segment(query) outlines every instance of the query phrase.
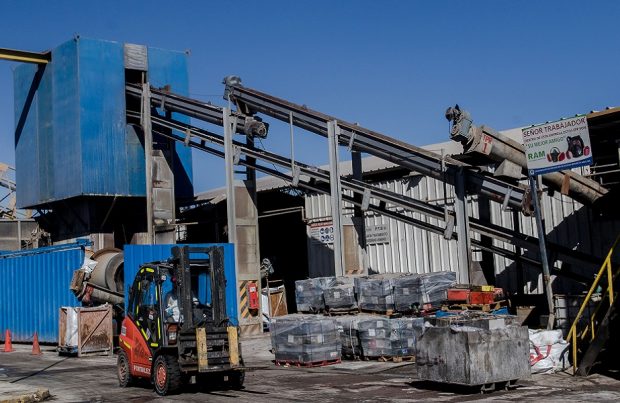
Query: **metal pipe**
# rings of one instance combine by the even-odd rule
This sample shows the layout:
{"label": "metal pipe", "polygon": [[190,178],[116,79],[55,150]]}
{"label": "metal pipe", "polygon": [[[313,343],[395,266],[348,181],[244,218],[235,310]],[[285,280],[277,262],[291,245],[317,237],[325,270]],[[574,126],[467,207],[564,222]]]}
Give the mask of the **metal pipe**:
{"label": "metal pipe", "polygon": [[[455,107],[448,109],[446,116],[453,124],[450,137],[463,145],[464,154],[474,153],[487,156],[491,160],[498,162],[510,161],[522,167],[522,174],[527,175],[527,163],[523,145],[505,136],[486,126],[474,126],[468,113]],[[562,171],[542,175],[543,184],[560,191],[565,181],[569,182],[568,196],[584,204],[592,204],[599,198],[605,195],[608,191],[598,183],[592,180],[571,171]]]}
{"label": "metal pipe", "polygon": [[51,51],[43,52],[32,52],[12,49],[4,48],[0,48],[0,59],[27,63],[40,64],[48,64],[51,60]]}
{"label": "metal pipe", "polygon": [[113,292],[123,292],[124,288],[124,279],[123,275],[124,261],[124,254],[120,249],[112,248],[107,248],[98,251],[90,258],[98,263],[97,264],[90,275],[89,282],[90,282]]}

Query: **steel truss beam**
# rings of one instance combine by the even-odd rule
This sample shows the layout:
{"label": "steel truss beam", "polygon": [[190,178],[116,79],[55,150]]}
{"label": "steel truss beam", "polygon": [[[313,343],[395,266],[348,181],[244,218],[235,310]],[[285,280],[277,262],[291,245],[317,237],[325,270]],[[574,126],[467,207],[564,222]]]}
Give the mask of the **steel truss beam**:
{"label": "steel truss beam", "polygon": [[[444,208],[383,189],[378,188],[360,180],[342,177],[343,201],[368,210],[443,236],[446,230],[444,226],[436,225],[413,217],[411,213],[418,213],[445,223],[446,215]],[[329,171],[295,161],[296,172],[281,172],[276,167],[290,169],[292,161],[285,157],[246,145],[234,140],[233,147],[240,157],[244,155],[257,162],[248,163],[248,158],[236,158],[239,164],[292,183],[303,190],[330,195],[330,176]],[[224,137],[206,130],[173,119],[160,116],[154,113],[151,117],[154,129],[159,134],[170,139],[182,142],[189,146],[222,158],[226,157],[224,151],[208,146],[212,144],[224,148]],[[538,241],[536,237],[525,235],[494,224],[470,217],[470,229],[475,232],[532,251],[538,251]],[[594,267],[592,256],[552,243],[547,243],[554,258],[581,267]],[[471,239],[472,244],[476,247],[510,259],[515,259],[515,252],[501,247],[484,245],[479,241]],[[542,267],[539,260],[521,256],[520,260],[537,267]],[[557,272],[582,280],[577,274]],[[128,112],[129,116],[139,118],[139,112]],[[457,234],[451,230],[450,239],[458,239]],[[453,211],[447,214],[454,216]]]}
{"label": "steel truss beam", "polygon": [[238,84],[227,84],[225,93],[236,104],[239,111],[249,116],[262,113],[287,123],[292,121],[292,124],[316,134],[326,137],[328,122],[336,120],[340,129],[340,144],[348,147],[352,150],[367,153],[433,178],[455,184],[459,169],[465,169],[466,186],[468,194],[482,194],[500,203],[504,203],[507,197],[507,204],[518,209],[530,209],[526,202],[527,187],[516,183],[512,184],[497,179],[483,172],[476,172],[476,168],[449,157],[443,158],[439,155],[365,128],[281,99],[253,89],[246,88]]}

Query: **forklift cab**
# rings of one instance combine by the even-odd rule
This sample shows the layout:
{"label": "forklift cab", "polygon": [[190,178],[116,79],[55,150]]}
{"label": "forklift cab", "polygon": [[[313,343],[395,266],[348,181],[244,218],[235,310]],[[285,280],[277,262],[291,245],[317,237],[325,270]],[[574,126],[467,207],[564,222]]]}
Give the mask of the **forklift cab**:
{"label": "forklift cab", "polygon": [[225,284],[222,247],[192,248],[186,247],[172,247],[172,257],[165,262],[154,262],[141,265],[131,287],[126,315],[121,327],[118,373],[120,386],[126,386],[133,377],[151,378],[157,392],[163,395],[178,389],[182,381],[203,373],[222,373],[227,376],[232,387],[241,387],[243,380],[243,365],[238,338],[238,328],[231,325],[226,313]]}

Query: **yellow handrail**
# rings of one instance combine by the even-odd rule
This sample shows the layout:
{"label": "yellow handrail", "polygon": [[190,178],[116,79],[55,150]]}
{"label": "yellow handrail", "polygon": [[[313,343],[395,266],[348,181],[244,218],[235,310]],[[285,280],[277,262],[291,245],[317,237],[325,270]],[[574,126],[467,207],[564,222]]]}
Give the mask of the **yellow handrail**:
{"label": "yellow handrail", "polygon": [[584,336],[590,329],[592,341],[595,337],[594,322],[594,318],[604,300],[604,296],[608,295],[610,307],[614,302],[613,283],[614,277],[612,269],[611,259],[614,251],[620,240],[620,234],[610,249],[602,265],[597,274],[593,283],[584,299],[567,336],[566,340],[572,343],[572,352],[573,374],[575,374],[577,369],[577,326],[582,315],[589,303],[593,293],[597,288],[604,275],[607,275],[607,288],[598,305],[591,316],[589,323],[583,333]]}

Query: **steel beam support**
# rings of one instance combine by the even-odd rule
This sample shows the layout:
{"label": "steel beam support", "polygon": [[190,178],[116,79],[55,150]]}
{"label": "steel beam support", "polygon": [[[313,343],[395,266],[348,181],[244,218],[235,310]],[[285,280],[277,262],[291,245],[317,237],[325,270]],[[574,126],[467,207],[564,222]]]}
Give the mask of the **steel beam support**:
{"label": "steel beam support", "polygon": [[[369,194],[366,201],[363,197],[369,193],[365,191],[362,193],[355,192],[353,197],[356,202],[354,209],[353,223],[356,230],[359,245],[358,256],[359,261],[364,274],[367,274],[369,265],[368,260],[367,244],[366,239],[365,217],[365,213],[362,205],[370,203]],[[363,170],[361,153],[352,150],[351,157],[353,179],[362,182],[363,180]]]}
{"label": "steel beam support", "polygon": [[[310,109],[304,106],[298,105],[240,85],[227,86],[227,93],[240,109],[263,113],[276,119],[289,123],[292,118],[294,125],[319,135],[327,137],[327,125],[329,121],[337,120],[341,131],[339,139],[341,145],[347,146],[352,150],[368,153],[419,173],[454,184],[456,177],[456,171],[460,168],[467,168],[468,165],[451,158],[445,158],[446,173],[442,169],[442,157],[436,154],[362,127]],[[521,209],[525,191],[523,186],[510,184],[492,177],[488,174],[473,172],[466,172],[466,189],[472,193],[482,193],[496,201],[502,202],[508,194],[510,206]]]}
{"label": "steel beam support", "polygon": [[470,271],[472,267],[470,232],[469,231],[469,219],[467,197],[465,186],[465,179],[463,170],[458,170],[455,182],[455,209],[457,237],[458,262],[457,281],[463,284],[470,284]]}
{"label": "steel beam support", "polygon": [[153,244],[155,239],[154,230],[153,197],[153,149],[152,128],[150,94],[150,84],[147,82],[142,85],[141,125],[144,137],[145,169],[147,220],[147,236],[149,244]]}
{"label": "steel beam support", "polygon": [[0,48],[0,59],[27,63],[40,64],[48,64],[51,60],[51,52],[41,52],[43,53],[17,50],[5,48]]}
{"label": "steel beam support", "polygon": [[[228,243],[236,243],[236,231],[235,208],[235,193],[234,189],[235,185],[234,170],[234,156],[233,137],[234,131],[233,127],[234,123],[234,118],[231,116],[229,108],[223,108],[224,145],[224,149],[226,184],[227,208]],[[235,254],[235,261],[237,260],[236,253]]]}
{"label": "steel beam support", "polygon": [[[376,205],[366,204],[364,200],[369,203],[371,197],[377,199],[381,203],[398,207],[446,222],[446,213],[442,207],[391,192],[354,179],[341,178],[341,184],[346,191],[363,194],[362,207],[410,224],[423,229],[434,230],[428,229],[428,225],[422,221],[408,218]],[[289,169],[291,165],[291,160],[281,156],[262,150],[248,148],[242,143],[235,141],[234,145],[241,153],[251,155],[270,166],[262,166],[257,164],[256,169],[266,174],[281,178],[290,182],[296,182],[299,186],[308,190],[326,194],[330,194],[320,184],[329,185],[329,172],[311,166],[296,162],[296,176],[284,175],[272,167],[274,165]],[[528,250],[538,250],[538,238],[470,217],[469,221],[471,230],[494,239],[510,243],[518,247]],[[153,115],[153,124],[163,128],[170,128],[183,132],[190,130],[192,136],[199,140],[199,144],[190,141],[190,146],[223,158],[224,152],[205,146],[206,141],[224,147],[224,137],[200,128],[193,127],[184,123]],[[599,259],[572,249],[548,242],[547,246],[554,254],[558,260],[583,267],[597,268],[596,263]],[[514,258],[514,251],[504,255],[500,247],[482,248],[509,258]],[[162,131],[161,135],[180,141],[184,141],[186,136],[177,136],[173,133],[166,133]],[[524,263],[533,264],[540,268],[540,263],[522,258]],[[302,177],[310,178],[314,184],[301,180]],[[443,236],[445,227],[435,232]],[[342,197],[347,201],[355,204],[355,200]]]}
{"label": "steel beam support", "polygon": [[340,133],[337,121],[332,121],[328,123],[328,140],[330,175],[330,184],[331,204],[332,222],[334,233],[333,249],[334,255],[334,265],[335,275],[339,277],[344,275],[344,257],[343,253],[344,247],[343,239],[342,210],[342,189],[340,180],[340,176],[338,148],[338,140]]}
{"label": "steel beam support", "polygon": [[542,219],[542,209],[538,199],[537,182],[537,176],[529,176],[529,180],[531,191],[538,233],[539,249],[543,272],[543,278],[549,311],[549,315],[548,319],[547,328],[549,330],[553,329],[555,321],[555,314],[552,288],[550,275],[549,264],[546,247],[546,233]]}

